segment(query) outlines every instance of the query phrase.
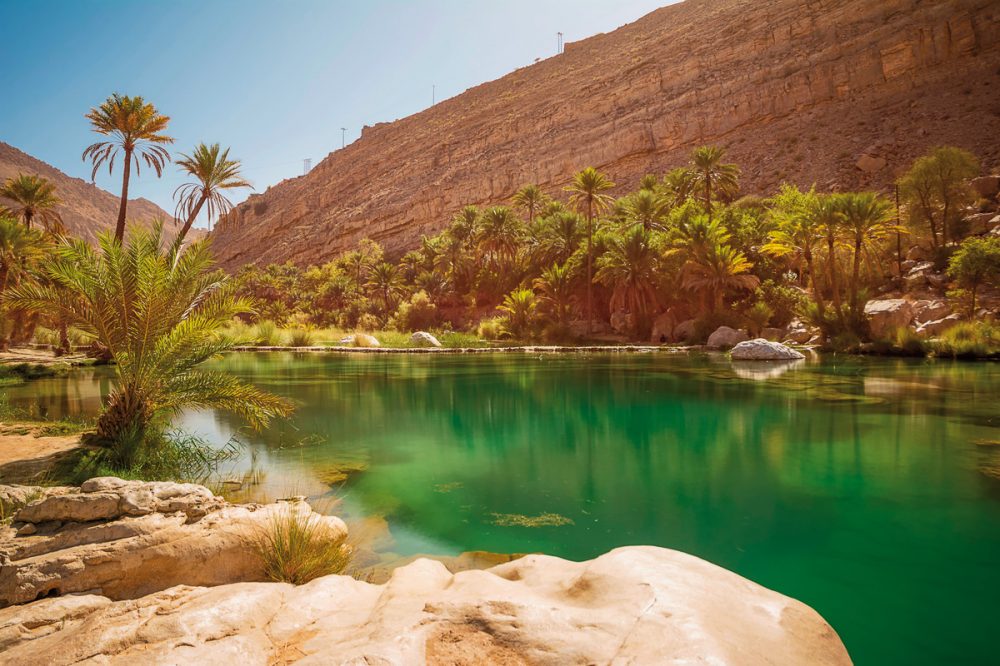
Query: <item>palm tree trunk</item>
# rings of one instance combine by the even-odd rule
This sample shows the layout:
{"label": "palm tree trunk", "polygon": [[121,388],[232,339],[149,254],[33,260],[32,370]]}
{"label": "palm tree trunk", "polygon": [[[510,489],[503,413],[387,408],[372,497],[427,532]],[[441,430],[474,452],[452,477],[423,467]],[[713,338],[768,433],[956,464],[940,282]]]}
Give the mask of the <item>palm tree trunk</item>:
{"label": "palm tree trunk", "polygon": [[813,292],[813,298],[817,305],[818,310],[821,317],[825,316],[825,303],[820,290],[816,273],[814,269],[811,251],[807,251],[804,256],[809,274]]}
{"label": "palm tree trunk", "polygon": [[128,190],[130,178],[130,172],[132,153],[131,149],[126,149],[123,170],[123,182],[115,235],[115,239],[120,243],[124,243],[125,226],[128,198]]}
{"label": "palm tree trunk", "polygon": [[827,239],[828,251],[828,268],[829,278],[834,308],[839,317],[841,314],[841,300],[837,278],[837,273],[835,249],[835,240],[832,235],[828,235]]}
{"label": "palm tree trunk", "polygon": [[68,335],[68,327],[65,319],[60,318],[58,322],[59,341],[59,345],[55,353],[56,356],[62,356],[69,353],[71,350]]}
{"label": "palm tree trunk", "polygon": [[856,314],[858,303],[858,287],[861,259],[862,239],[860,234],[855,237],[852,272],[851,285],[851,312]]}
{"label": "palm tree trunk", "polygon": [[202,192],[202,195],[194,208],[189,215],[184,225],[178,235],[175,241],[176,245],[180,246],[192,226],[194,221],[202,208],[207,198],[206,194]]}
{"label": "palm tree trunk", "polygon": [[[2,323],[0,326],[0,350],[5,352],[9,350],[8,320],[5,314]],[[0,268],[0,298],[6,290],[9,276],[9,265],[5,260]]]}
{"label": "palm tree trunk", "polygon": [[26,228],[30,230],[31,228],[33,213],[31,210],[24,210],[24,219]]}
{"label": "palm tree trunk", "polygon": [[587,325],[586,329],[587,335],[591,335],[592,317],[592,238],[593,229],[592,200],[588,197],[588,232],[587,255]]}

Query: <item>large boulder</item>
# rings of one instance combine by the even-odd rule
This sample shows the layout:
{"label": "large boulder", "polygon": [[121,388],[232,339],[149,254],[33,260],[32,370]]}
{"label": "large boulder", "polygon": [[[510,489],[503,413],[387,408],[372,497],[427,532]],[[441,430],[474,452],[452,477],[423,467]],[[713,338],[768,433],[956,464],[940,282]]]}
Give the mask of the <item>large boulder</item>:
{"label": "large boulder", "polygon": [[774,327],[766,327],[761,330],[760,335],[763,339],[774,341],[780,341],[786,338],[786,329]]}
{"label": "large boulder", "polygon": [[868,321],[871,334],[873,338],[880,338],[890,336],[895,330],[909,325],[913,319],[913,308],[911,303],[904,299],[869,300],[865,305],[864,313]]}
{"label": "large boulder", "polygon": [[923,322],[916,328],[916,332],[928,336],[937,336],[963,321],[963,316],[957,313],[953,313],[936,320]]}
{"label": "large boulder", "polygon": [[778,664],[847,665],[852,661],[834,629],[806,605],[690,555],[651,546],[619,548],[588,562],[574,562],[543,555],[532,555],[488,569],[450,573],[442,563],[423,558],[394,571],[386,584],[376,585],[347,576],[326,576],[301,586],[271,583],[243,583],[211,588],[175,587],[137,600],[112,602],[95,594],[42,600],[28,606],[0,610],[0,644],[6,664],[58,666],[77,663],[186,663],[489,664],[738,664],[750,666]]}
{"label": "large boulder", "polygon": [[796,350],[778,342],[774,342],[761,338],[744,341],[737,344],[731,349],[731,357],[735,360],[752,360],[769,361],[805,359],[804,355]]}
{"label": "large boulder", "polygon": [[885,167],[887,163],[886,158],[865,153],[860,155],[856,162],[856,167],[863,172],[870,174],[879,171]]}
{"label": "large boulder", "polygon": [[732,328],[727,326],[719,326],[709,337],[706,344],[711,348],[730,348],[741,342],[750,339],[746,331]]}
{"label": "large boulder", "polygon": [[989,175],[972,179],[970,184],[979,196],[983,198],[990,199],[995,198],[1000,191],[1000,176],[994,175]]}
{"label": "large boulder", "polygon": [[421,331],[416,331],[410,337],[411,344],[421,347],[432,347],[439,348],[442,346],[435,336],[427,332]]}
{"label": "large boulder", "polygon": [[674,328],[670,336],[671,341],[678,342],[689,342],[694,334],[697,321],[696,319],[687,319],[677,324]]}
{"label": "large boulder", "polygon": [[106,477],[89,480],[73,492],[51,495],[21,508],[0,536],[0,607],[32,601],[43,597],[95,592],[112,599],[131,599],[181,584],[206,586],[265,579],[262,562],[248,545],[248,538],[267,528],[282,511],[306,512],[311,520],[326,522],[334,534],[346,535],[346,526],[337,518],[314,515],[306,503],[232,506],[203,487],[191,484],[149,483]]}
{"label": "large boulder", "polygon": [[921,300],[913,302],[913,321],[918,324],[938,320],[950,314],[952,310],[951,306],[945,301],[941,300]]}
{"label": "large boulder", "polygon": [[786,329],[785,338],[785,343],[806,344],[815,336],[815,331],[799,320],[793,320]]}

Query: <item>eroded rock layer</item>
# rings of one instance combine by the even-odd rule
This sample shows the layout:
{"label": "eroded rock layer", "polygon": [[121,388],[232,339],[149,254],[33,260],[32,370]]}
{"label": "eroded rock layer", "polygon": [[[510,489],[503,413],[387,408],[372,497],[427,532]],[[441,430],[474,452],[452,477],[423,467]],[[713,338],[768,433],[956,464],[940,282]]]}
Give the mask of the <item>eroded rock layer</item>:
{"label": "eroded rock layer", "polygon": [[285,181],[243,203],[217,227],[215,248],[229,269],[248,262],[322,263],[367,236],[396,252],[416,245],[421,234],[439,231],[462,205],[505,202],[522,183],[535,182],[557,194],[576,170],[591,164],[608,172],[623,190],[633,188],[643,173],[660,173],[684,163],[692,147],[705,143],[721,144],[744,169],[744,192],[767,193],[785,179],[823,189],[886,186],[915,157],[937,144],[954,144],[973,151],[995,166],[1000,156],[1000,5],[993,0],[773,0],[690,0],[661,9],[615,31],[567,45],[565,53],[474,88],[412,116],[366,128],[360,140],[329,155],[306,176]]}

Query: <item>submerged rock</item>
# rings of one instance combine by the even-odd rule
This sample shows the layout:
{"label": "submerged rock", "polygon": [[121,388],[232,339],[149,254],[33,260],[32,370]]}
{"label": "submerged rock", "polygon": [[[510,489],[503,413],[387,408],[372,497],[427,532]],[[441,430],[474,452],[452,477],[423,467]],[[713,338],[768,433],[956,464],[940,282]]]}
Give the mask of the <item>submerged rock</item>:
{"label": "submerged rock", "polygon": [[731,350],[731,357],[735,360],[798,360],[806,358],[803,354],[783,344],[760,338],[741,342]]}
{"label": "submerged rock", "polygon": [[104,597],[89,595],[39,601],[27,607],[0,610],[0,644],[9,663],[59,665],[86,660],[103,663],[338,663],[342,664],[617,663],[655,664],[676,663],[847,665],[852,662],[835,631],[810,607],[692,556],[662,548],[639,546],[617,549],[588,562],[575,562],[534,554],[487,570],[452,573],[440,562],[422,559],[395,570],[384,586],[333,574],[298,587],[273,583],[243,583],[210,588],[177,587],[131,601],[109,603]]}
{"label": "submerged rock", "polygon": [[410,336],[410,340],[413,344],[424,347],[434,347],[438,348],[442,346],[435,336],[427,332],[421,331],[416,331]]}
{"label": "submerged rock", "polygon": [[730,348],[743,341],[747,340],[749,337],[746,331],[736,329],[726,326],[719,326],[709,337],[706,344],[711,348]]}

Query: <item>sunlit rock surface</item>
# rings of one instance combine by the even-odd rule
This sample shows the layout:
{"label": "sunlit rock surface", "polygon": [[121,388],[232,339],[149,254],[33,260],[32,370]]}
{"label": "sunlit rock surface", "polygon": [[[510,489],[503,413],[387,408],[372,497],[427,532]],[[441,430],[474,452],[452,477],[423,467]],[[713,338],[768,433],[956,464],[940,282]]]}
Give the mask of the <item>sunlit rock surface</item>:
{"label": "sunlit rock surface", "polygon": [[240,583],[211,588],[177,587],[132,601],[111,602],[94,595],[49,599],[0,611],[0,645],[5,663],[53,666],[87,661],[105,664],[157,663],[246,664],[644,664],[839,665],[852,663],[837,634],[812,608],[694,557],[656,547],[626,547],[581,564],[536,554],[486,570],[451,573],[439,562],[421,559],[395,571],[385,585],[374,585],[345,576],[327,576],[300,587],[271,583]]}

